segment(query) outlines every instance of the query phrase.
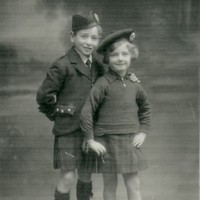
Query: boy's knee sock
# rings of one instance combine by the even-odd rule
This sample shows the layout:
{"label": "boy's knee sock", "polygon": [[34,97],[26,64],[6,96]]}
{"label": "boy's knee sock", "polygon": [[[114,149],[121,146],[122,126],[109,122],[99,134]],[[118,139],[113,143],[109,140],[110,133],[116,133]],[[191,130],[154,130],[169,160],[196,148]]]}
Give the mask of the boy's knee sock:
{"label": "boy's knee sock", "polygon": [[68,193],[63,193],[59,192],[56,188],[54,196],[55,198],[55,200],[70,200],[70,196],[68,191]]}
{"label": "boy's knee sock", "polygon": [[77,200],[88,200],[93,197],[92,188],[92,182],[84,182],[78,179],[78,181],[76,187],[76,192]]}

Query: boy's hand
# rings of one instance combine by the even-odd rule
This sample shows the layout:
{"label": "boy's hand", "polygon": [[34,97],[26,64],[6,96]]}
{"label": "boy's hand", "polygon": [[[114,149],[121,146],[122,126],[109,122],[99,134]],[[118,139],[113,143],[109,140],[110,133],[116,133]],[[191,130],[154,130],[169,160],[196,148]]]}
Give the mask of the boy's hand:
{"label": "boy's hand", "polygon": [[134,73],[133,72],[130,76],[130,80],[133,82],[141,83],[140,82],[140,80],[136,77]]}
{"label": "boy's hand", "polygon": [[139,133],[134,137],[133,142],[133,146],[137,148],[139,148],[143,143],[146,137],[146,134],[142,132]]}
{"label": "boy's hand", "polygon": [[98,156],[103,155],[106,153],[106,149],[101,143],[97,142],[92,139],[91,139],[87,141],[88,144],[91,149],[96,152]]}
{"label": "boy's hand", "polygon": [[88,153],[88,149],[87,145],[88,147],[86,140],[84,139],[82,143],[82,151],[86,153]]}

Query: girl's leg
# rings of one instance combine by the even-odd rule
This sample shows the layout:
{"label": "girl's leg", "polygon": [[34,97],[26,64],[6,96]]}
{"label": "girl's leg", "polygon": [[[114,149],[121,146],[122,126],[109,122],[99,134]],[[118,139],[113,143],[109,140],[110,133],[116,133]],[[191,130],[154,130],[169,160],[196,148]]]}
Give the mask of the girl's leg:
{"label": "girl's leg", "polygon": [[74,170],[66,172],[61,170],[60,176],[57,186],[55,193],[55,200],[69,200],[69,193],[72,186],[74,182],[75,178],[75,172]]}
{"label": "girl's leg", "polygon": [[140,191],[140,181],[138,176],[137,173],[131,173],[127,174],[123,174],[123,177],[124,181],[127,191],[128,200],[142,200],[141,194]]}
{"label": "girl's leg", "polygon": [[116,200],[116,192],[118,179],[117,174],[103,174],[103,179],[104,187],[103,194],[104,200]]}

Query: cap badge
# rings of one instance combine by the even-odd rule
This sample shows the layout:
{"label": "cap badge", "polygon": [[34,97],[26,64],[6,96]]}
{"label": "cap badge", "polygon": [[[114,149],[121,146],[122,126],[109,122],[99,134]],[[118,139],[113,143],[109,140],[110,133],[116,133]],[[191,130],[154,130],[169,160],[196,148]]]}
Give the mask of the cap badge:
{"label": "cap badge", "polygon": [[134,40],[135,36],[136,36],[134,32],[132,32],[129,38],[130,41],[132,42]]}
{"label": "cap badge", "polygon": [[93,16],[96,22],[99,23],[99,18],[97,14],[95,13],[93,13]]}

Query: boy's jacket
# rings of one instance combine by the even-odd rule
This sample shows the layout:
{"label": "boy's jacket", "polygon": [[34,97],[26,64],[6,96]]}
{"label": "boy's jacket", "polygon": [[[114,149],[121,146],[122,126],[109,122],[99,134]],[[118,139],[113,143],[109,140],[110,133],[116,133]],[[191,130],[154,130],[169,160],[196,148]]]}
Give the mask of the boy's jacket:
{"label": "boy's jacket", "polygon": [[54,121],[53,134],[57,135],[63,135],[78,131],[80,130],[80,121],[79,117],[81,110],[93,84],[97,79],[105,73],[105,68],[102,63],[93,57],[92,70],[88,69],[85,65],[80,57],[74,48],[71,48],[64,56],[55,61],[53,65],[49,70],[45,79],[39,89],[36,98],[39,105],[39,111],[45,114],[49,118]]}

